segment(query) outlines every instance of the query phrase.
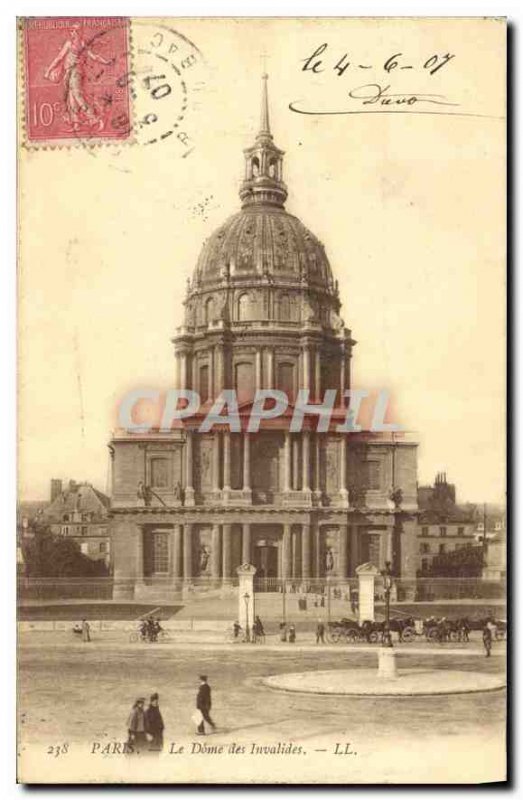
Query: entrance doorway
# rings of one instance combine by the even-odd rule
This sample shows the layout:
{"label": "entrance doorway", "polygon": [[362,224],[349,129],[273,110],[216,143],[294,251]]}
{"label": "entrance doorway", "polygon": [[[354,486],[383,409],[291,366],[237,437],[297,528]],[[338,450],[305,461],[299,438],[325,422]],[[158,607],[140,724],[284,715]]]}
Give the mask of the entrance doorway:
{"label": "entrance doorway", "polygon": [[256,568],[256,579],[278,578],[278,548],[276,544],[263,542],[256,545],[254,549],[254,565]]}

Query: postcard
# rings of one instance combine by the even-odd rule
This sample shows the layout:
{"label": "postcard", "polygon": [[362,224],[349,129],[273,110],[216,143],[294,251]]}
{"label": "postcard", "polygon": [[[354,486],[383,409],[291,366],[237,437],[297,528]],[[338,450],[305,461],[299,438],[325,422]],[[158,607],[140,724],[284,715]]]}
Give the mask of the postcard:
{"label": "postcard", "polygon": [[17,537],[18,659],[18,781],[27,784],[480,784],[506,781],[506,750],[506,20],[498,18],[185,18],[42,16],[17,19],[19,426]]}

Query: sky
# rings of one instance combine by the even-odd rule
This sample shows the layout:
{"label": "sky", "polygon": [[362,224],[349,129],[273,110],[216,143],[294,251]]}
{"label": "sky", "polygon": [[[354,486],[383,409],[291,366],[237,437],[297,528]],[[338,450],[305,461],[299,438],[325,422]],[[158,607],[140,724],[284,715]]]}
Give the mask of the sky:
{"label": "sky", "polygon": [[[173,89],[164,105],[155,105],[143,87],[135,101],[136,119],[158,108],[162,126],[182,115],[178,130],[186,135],[148,144],[142,128],[133,144],[85,147],[75,140],[60,148],[19,150],[19,496],[26,500],[48,498],[50,478],[86,480],[106,492],[109,462],[107,447],[119,399],[131,387],[167,388],[175,381],[171,338],[182,319],[184,290],[205,238],[239,207],[238,188],[243,172],[243,149],[252,143],[259,120],[260,74],[268,70],[271,122],[275,143],[285,151],[284,178],[290,191],[286,209],[300,218],[323,242],[340,289],[343,319],[354,337],[353,387],[390,390],[398,420],[419,440],[419,482],[431,483],[436,473],[444,470],[463,501],[503,502],[505,490],[505,147],[504,29],[500,22],[485,20],[187,20],[139,21],[133,25],[135,68],[158,69],[157,53],[175,45],[169,57],[183,73],[184,86],[167,70]],[[463,115],[398,113],[298,114],[289,109],[291,102],[306,110],[340,111],[363,105],[348,95],[368,83],[396,94],[427,93],[457,104],[450,109]],[[432,75],[424,65],[433,54],[448,54],[454,56]],[[303,69],[308,58],[325,43],[323,50],[318,72]],[[383,65],[398,52],[397,65],[387,72]],[[182,60],[193,52],[195,60],[182,68]]]}

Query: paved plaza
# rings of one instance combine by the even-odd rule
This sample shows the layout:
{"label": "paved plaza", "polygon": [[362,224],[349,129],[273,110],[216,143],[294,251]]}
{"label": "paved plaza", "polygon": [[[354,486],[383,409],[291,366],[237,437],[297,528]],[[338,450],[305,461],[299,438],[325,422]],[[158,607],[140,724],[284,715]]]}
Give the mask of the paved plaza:
{"label": "paved plaza", "polygon": [[[228,777],[240,782],[289,780],[289,758],[296,760],[296,781],[318,780],[318,758],[323,760],[325,782],[358,783],[368,781],[413,782],[479,782],[504,778],[504,720],[505,694],[503,690],[464,695],[390,698],[332,696],[276,691],[262,683],[268,676],[344,669],[356,677],[358,670],[375,669],[378,649],[328,646],[242,645],[173,642],[165,645],[131,645],[122,633],[99,634],[90,644],[72,640],[69,632],[29,632],[20,634],[19,693],[21,747],[31,751],[40,767],[49,761],[48,747],[68,743],[68,754],[61,757],[61,773],[65,782],[73,754],[85,754],[86,778],[91,765],[99,780],[151,780],[151,767],[158,779],[205,782],[219,779],[227,757]],[[492,659],[485,658],[476,642],[465,647],[429,648],[403,646],[398,652],[398,669],[470,673],[504,681],[505,645],[496,643]],[[146,767],[153,757],[109,753],[126,740],[126,719],[134,699],[158,691],[166,727],[164,752]],[[192,720],[198,676],[206,672],[213,690],[213,715],[218,725],[216,734],[197,738]],[[241,757],[241,749],[261,748],[257,759]],[[285,759],[280,756],[285,748],[300,748]],[[178,747],[186,748],[183,755],[175,754]]]}

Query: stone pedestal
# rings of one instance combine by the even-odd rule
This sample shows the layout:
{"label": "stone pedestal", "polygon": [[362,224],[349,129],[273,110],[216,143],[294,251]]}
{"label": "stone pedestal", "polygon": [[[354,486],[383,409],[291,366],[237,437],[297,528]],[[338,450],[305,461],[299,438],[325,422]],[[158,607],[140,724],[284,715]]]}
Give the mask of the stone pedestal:
{"label": "stone pedestal", "polygon": [[238,598],[238,621],[244,632],[251,634],[255,615],[254,576],[256,572],[256,568],[249,563],[240,565],[236,571],[239,577]]}
{"label": "stone pedestal", "polygon": [[380,574],[378,569],[371,563],[365,563],[356,568],[356,574],[358,578],[359,599],[358,608],[358,620],[359,624],[367,620],[374,621],[375,617],[374,606],[375,582],[377,576]]}
{"label": "stone pedestal", "polygon": [[379,649],[378,656],[379,656],[378,669],[378,677],[388,679],[393,679],[398,677],[396,662],[396,655],[394,649],[390,647],[383,647]]}

